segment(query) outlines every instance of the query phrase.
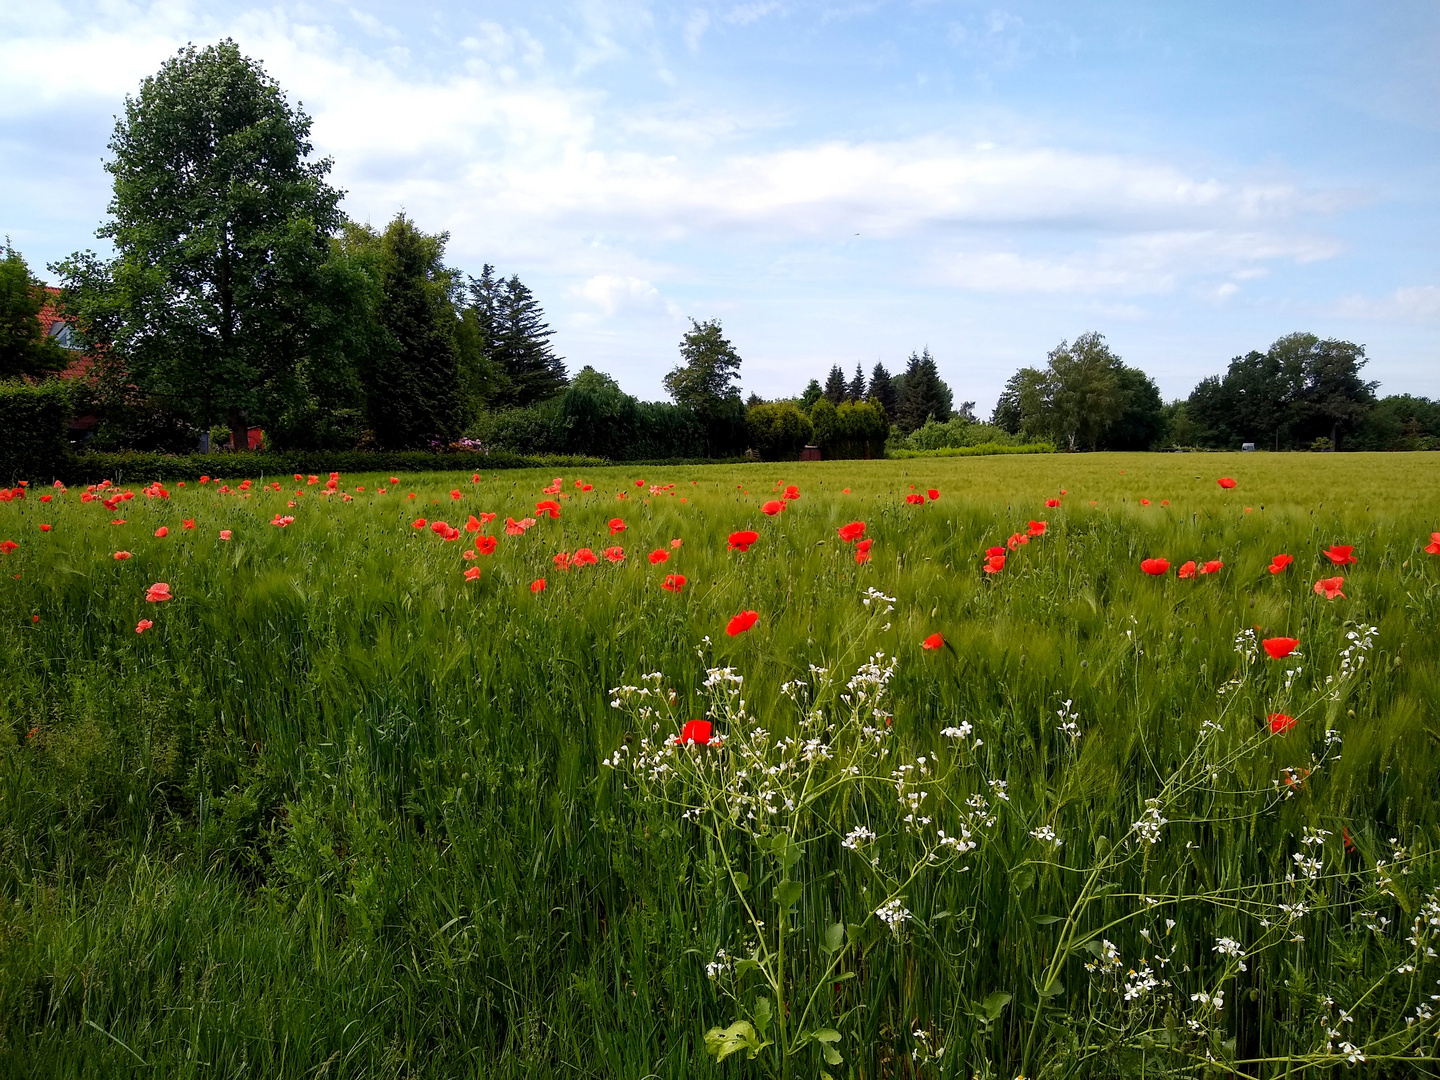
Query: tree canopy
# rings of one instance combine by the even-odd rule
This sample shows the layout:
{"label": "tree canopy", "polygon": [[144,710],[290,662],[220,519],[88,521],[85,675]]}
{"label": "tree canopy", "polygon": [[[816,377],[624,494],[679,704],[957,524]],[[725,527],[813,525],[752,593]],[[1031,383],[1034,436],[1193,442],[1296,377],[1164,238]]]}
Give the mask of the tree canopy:
{"label": "tree canopy", "polygon": [[12,247],[7,238],[0,261],[0,379],[48,374],[64,367],[67,359],[65,351],[44,335],[39,315],[47,300],[43,285],[32,275],[22,255]]}

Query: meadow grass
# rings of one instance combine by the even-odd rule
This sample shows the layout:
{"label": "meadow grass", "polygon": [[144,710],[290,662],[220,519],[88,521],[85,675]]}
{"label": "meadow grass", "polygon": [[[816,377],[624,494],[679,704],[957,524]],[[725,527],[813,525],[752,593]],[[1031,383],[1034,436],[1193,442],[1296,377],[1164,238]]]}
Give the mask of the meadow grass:
{"label": "meadow grass", "polygon": [[[1435,793],[1440,751],[1440,557],[1423,551],[1440,522],[1440,455],[1146,455],[1089,454],[596,470],[564,477],[561,517],[507,537],[504,518],[532,515],[552,472],[339,477],[352,502],[287,477],[226,495],[190,476],[161,477],[169,495],[104,505],[38,487],[0,508],[0,618],[0,1073],[16,1076],[820,1076],[1288,1075],[1353,1064],[1375,1075],[1432,1075],[1434,1028]],[[658,671],[681,719],[704,714],[706,671],[727,666],[744,675],[748,715],[780,738],[804,726],[782,687],[802,683],[826,709],[839,709],[844,680],[877,651],[893,658],[886,760],[945,762],[932,814],[952,835],[977,794],[995,819],[964,858],[910,880],[898,933],[876,917],[875,877],[839,840],[858,821],[894,838],[894,861],[920,843],[883,775],[774,829],[804,842],[788,873],[801,890],[779,909],[786,987],[804,988],[843,1039],[843,1065],[822,1062],[820,1047],[712,1062],[705,1033],[755,1013],[763,987],[705,971],[721,949],[738,956],[758,938],[726,868],[745,866],[753,904],[774,907],[779,883],[753,830],[680,819],[668,789],[603,762],[673,732],[612,705],[612,690]],[[464,561],[472,535],[447,543],[415,518],[463,522],[494,511],[497,552]],[[1303,661],[1247,661],[1236,638],[1297,637]],[[622,544],[625,562],[560,571],[555,553]],[[987,576],[982,554],[1034,520],[1048,527]],[[1335,681],[1350,634],[1376,628],[1362,670]],[[835,529],[856,519],[875,544],[863,565]],[[1158,843],[1136,839],[1150,799],[1164,810]],[[1176,565],[1221,559],[1219,573],[1178,581]],[[774,518],[758,509],[790,483],[802,493]],[[1358,563],[1336,568],[1321,553],[1331,544],[1353,544]],[[760,613],[754,628],[731,639],[726,621],[746,608]],[[1312,583],[1343,573],[1345,598],[1326,601]],[[1124,989],[1147,963],[1158,984],[1127,1000]],[[735,529],[761,534],[748,553],[726,550]],[[893,614],[862,602],[869,588],[894,598]],[[851,926],[838,965],[826,932]],[[1294,729],[1271,736],[1269,714],[1295,715]],[[147,603],[146,587],[163,580],[175,599]],[[1139,571],[1150,556],[1172,561],[1163,578]],[[964,722],[974,731],[961,745],[940,733]],[[689,579],[679,594],[660,589],[667,572]],[[1280,575],[1266,569],[1281,551],[1296,561]],[[940,500],[910,506],[911,486]]]}

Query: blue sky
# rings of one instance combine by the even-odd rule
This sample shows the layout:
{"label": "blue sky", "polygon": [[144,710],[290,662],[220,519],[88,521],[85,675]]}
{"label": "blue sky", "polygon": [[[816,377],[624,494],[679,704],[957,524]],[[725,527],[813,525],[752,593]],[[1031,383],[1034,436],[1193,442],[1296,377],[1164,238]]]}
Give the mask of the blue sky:
{"label": "blue sky", "polygon": [[1097,330],[1173,398],[1241,353],[1299,328],[1364,343],[1383,392],[1440,395],[1440,10],[1436,1],[1182,4],[786,2],[698,3],[212,3],[42,2],[0,7],[0,227],[36,268],[94,241],[110,191],[100,162],[122,98],[181,44],[231,36],[312,113],[317,151],[332,156],[349,215],[381,225],[402,207],[425,229],[450,231],[449,262],[475,273],[484,261],[520,275],[539,294],[572,370],[589,362],[643,397],[658,397],[688,317],[719,318],[744,359],[743,386],[766,397],[794,393],[834,364],[897,367],[927,344],[957,395],[987,413],[1007,376],[1082,331]]}

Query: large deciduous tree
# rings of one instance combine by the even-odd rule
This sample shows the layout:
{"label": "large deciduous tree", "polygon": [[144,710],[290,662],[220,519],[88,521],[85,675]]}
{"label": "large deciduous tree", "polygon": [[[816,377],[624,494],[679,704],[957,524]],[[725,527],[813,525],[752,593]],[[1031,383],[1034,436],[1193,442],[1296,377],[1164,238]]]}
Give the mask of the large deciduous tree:
{"label": "large deciduous tree", "polygon": [[691,318],[691,329],[685,333],[680,344],[682,363],[670,371],[663,380],[664,387],[678,405],[690,410],[705,427],[710,455],[732,452],[746,440],[745,411],[738,383],[741,358],[729,340],[725,338],[719,320],[697,321]]}
{"label": "large deciduous tree", "polygon": [[304,372],[347,361],[334,346],[333,323],[319,310],[333,295],[323,273],[332,252],[328,237],[341,225],[340,193],[326,182],[332,162],[311,159],[310,120],[301,107],[290,105],[277,83],[229,39],[203,49],[186,45],[127,100],[109,144],[113,191],[108,220],[96,233],[116,248],[113,261],[82,252],[56,267],[67,285],[67,305],[92,343],[101,345],[139,389],[181,411],[202,428],[225,419],[237,430],[253,419],[266,424],[293,406],[293,397],[306,393]]}
{"label": "large deciduous tree", "polygon": [[41,376],[63,368],[67,359],[65,351],[44,335],[39,315],[46,302],[45,288],[31,273],[22,255],[7,240],[0,252],[0,379],[22,376]]}

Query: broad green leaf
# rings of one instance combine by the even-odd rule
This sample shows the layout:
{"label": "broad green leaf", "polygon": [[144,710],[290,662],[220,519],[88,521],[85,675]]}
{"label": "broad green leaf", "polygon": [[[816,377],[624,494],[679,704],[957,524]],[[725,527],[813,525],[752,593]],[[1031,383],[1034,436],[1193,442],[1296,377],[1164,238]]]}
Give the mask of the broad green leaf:
{"label": "broad green leaf", "polygon": [[825,1061],[831,1065],[838,1065],[843,1063],[843,1057],[837,1048],[833,1045],[825,1042],[822,1046],[822,1051]]}
{"label": "broad green leaf", "polygon": [[840,1033],[836,1029],[830,1028],[823,1028],[817,1030],[812,1033],[811,1037],[817,1041],[824,1043],[834,1043],[839,1041],[841,1037]]}
{"label": "broad green leaf", "polygon": [[735,1022],[725,1029],[715,1027],[706,1032],[705,1041],[707,1050],[718,1062],[741,1050],[747,1050],[749,1058],[753,1059],[759,1051],[761,1044],[754,1028],[749,1022],[741,1020]]}
{"label": "broad green leaf", "polygon": [[982,1008],[987,1018],[991,1021],[996,1020],[1004,1008],[1012,999],[1012,994],[1005,992],[996,991],[988,995],[982,1003]]}
{"label": "broad green leaf", "polygon": [[776,887],[776,899],[781,908],[789,910],[803,895],[803,886],[799,882],[788,880],[782,880]]}
{"label": "broad green leaf", "polygon": [[1045,986],[1037,988],[1037,991],[1042,998],[1049,999],[1055,998],[1063,993],[1063,985],[1059,979],[1056,979]]}
{"label": "broad green leaf", "polygon": [[1052,915],[1043,915],[1038,917],[1034,920],[1037,925],[1049,925],[1063,921],[1063,917]]}
{"label": "broad green leaf", "polygon": [[845,934],[844,924],[836,922],[830,926],[825,933],[823,948],[826,953],[832,954],[840,949],[844,942]]}
{"label": "broad green leaf", "polygon": [[736,871],[733,875],[733,880],[735,885],[738,890],[743,891],[749,887],[749,875],[740,871]]}
{"label": "broad green leaf", "polygon": [[757,999],[754,1011],[755,1024],[762,1036],[767,1032],[773,1015],[769,998],[763,996]]}

